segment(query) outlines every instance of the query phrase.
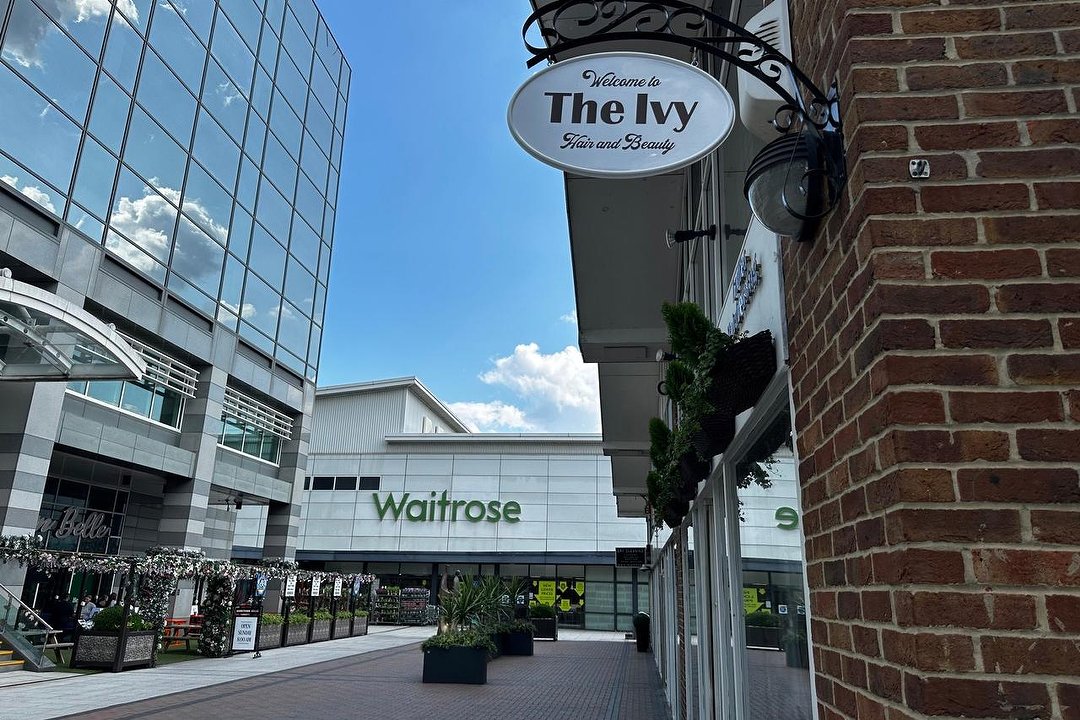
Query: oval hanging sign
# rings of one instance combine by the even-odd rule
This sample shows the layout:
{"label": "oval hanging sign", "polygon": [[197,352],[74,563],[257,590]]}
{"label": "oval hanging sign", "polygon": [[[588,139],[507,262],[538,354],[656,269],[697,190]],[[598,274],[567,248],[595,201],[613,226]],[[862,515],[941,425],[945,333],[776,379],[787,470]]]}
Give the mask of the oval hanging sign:
{"label": "oval hanging sign", "polygon": [[543,162],[570,173],[603,178],[634,178],[659,174],[689,165],[711,152],[728,136],[735,122],[735,108],[729,92],[714,78],[699,68],[669,57],[634,52],[610,52],[577,57],[559,62],[533,75],[515,93],[508,110],[508,124],[515,139],[525,150]]}

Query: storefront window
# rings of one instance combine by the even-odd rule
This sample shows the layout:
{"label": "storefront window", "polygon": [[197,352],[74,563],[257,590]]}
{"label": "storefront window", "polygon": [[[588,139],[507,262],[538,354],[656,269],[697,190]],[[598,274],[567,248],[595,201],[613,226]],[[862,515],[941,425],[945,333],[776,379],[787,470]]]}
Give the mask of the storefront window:
{"label": "storefront window", "polygon": [[138,382],[130,381],[80,381],[68,383],[67,389],[71,392],[84,396],[144,418],[175,428],[179,428],[182,420],[185,396],[176,390],[146,378]]}
{"label": "storefront window", "polygon": [[221,416],[222,422],[222,432],[218,442],[222,446],[276,465],[279,460],[282,439],[287,439],[291,434],[291,418],[272,408],[240,393],[231,388],[227,388]]}

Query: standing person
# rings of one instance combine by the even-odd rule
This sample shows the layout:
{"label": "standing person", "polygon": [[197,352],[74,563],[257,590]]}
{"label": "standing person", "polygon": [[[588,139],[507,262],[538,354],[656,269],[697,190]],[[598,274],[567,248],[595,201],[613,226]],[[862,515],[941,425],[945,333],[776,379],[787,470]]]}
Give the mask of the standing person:
{"label": "standing person", "polygon": [[84,597],[79,619],[82,622],[87,622],[91,620],[98,610],[97,606],[93,601],[92,596],[88,594]]}
{"label": "standing person", "polygon": [[106,607],[113,607],[117,605],[117,600],[118,596],[116,592],[109,594],[107,601]]}

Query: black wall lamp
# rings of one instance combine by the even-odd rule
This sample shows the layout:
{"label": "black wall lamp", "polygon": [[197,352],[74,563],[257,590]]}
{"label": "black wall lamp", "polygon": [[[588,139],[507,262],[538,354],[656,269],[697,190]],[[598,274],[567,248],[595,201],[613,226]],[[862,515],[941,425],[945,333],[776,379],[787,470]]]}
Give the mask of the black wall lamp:
{"label": "black wall lamp", "polygon": [[[818,88],[804,72],[770,42],[726,18],[684,0],[652,0],[640,3],[612,2],[608,0],[554,0],[538,7],[527,19],[522,29],[523,42],[531,55],[526,64],[530,68],[543,61],[554,62],[566,54],[578,55],[584,47],[643,41],[676,43],[727,62],[766,85],[781,100],[771,124],[782,136],[764,147],[749,166],[743,191],[755,216],[771,231],[805,241],[812,240],[819,221],[837,205],[847,180],[837,86],[834,82],[827,93]],[[696,236],[684,234],[703,231],[679,231],[666,234],[668,247]],[[543,42],[537,43],[529,38],[534,29]]]}
{"label": "black wall lamp", "polygon": [[701,230],[681,230],[677,231],[667,230],[665,238],[666,244],[668,248],[674,248],[676,244],[689,241],[694,239],[706,237],[711,239],[715,237],[716,229],[716,225],[710,225],[709,228]]}

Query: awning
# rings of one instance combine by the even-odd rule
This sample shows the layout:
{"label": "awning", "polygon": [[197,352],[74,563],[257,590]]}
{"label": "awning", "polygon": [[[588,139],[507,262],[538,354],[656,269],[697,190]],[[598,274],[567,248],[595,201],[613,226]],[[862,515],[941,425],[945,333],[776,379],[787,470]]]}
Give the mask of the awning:
{"label": "awning", "polygon": [[106,379],[141,379],[146,369],[144,361],[113,327],[104,323],[76,305],[50,292],[12,278],[10,270],[5,268],[0,271],[0,380],[55,381]]}

